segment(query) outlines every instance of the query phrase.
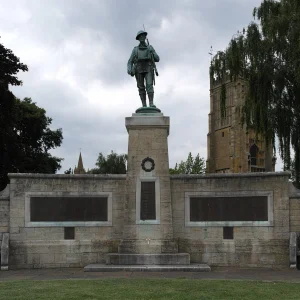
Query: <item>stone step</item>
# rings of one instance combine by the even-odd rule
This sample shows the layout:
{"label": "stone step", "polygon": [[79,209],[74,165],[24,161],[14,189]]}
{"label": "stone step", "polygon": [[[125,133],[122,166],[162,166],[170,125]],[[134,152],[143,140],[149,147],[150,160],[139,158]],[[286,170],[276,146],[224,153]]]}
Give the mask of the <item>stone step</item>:
{"label": "stone step", "polygon": [[166,253],[178,253],[178,247],[176,242],[172,240],[122,240],[118,248],[118,252],[120,253],[127,254],[131,253],[132,254],[137,254],[141,253],[146,254],[150,254],[157,253],[155,254]]}
{"label": "stone step", "polygon": [[212,269],[206,264],[201,264],[179,265],[117,265],[91,264],[84,267],[84,272],[115,272],[119,271],[134,272],[173,272],[171,271],[178,272],[208,272]]}
{"label": "stone step", "polygon": [[111,253],[106,254],[106,264],[109,265],[190,265],[190,255],[187,253],[174,253],[152,254],[127,254]]}

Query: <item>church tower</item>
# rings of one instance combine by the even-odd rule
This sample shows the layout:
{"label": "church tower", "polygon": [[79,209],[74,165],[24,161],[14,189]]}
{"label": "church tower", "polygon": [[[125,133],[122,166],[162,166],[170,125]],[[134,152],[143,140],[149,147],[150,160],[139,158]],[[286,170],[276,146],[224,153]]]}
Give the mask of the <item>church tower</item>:
{"label": "church tower", "polygon": [[83,166],[83,162],[81,153],[80,151],[79,160],[78,158],[78,163],[77,167],[75,166],[74,170],[74,174],[86,174],[86,172]]}
{"label": "church tower", "polygon": [[246,86],[244,80],[239,80],[235,82],[226,81],[226,102],[224,110],[225,116],[221,118],[221,103],[220,103],[222,88],[222,84],[218,82],[211,83],[210,90],[210,102],[209,125],[209,131],[207,137],[207,173],[233,173],[256,172],[270,172],[275,171],[275,165],[276,159],[273,155],[273,148],[271,144],[267,146],[264,139],[260,136],[257,137],[253,129],[246,130],[246,126],[241,123],[242,109],[245,100]]}

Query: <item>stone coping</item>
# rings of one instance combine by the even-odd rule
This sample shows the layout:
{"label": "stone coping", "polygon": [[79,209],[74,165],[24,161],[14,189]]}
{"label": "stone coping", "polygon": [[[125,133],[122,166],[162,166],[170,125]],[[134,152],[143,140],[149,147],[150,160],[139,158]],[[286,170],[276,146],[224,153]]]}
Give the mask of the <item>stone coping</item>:
{"label": "stone coping", "polygon": [[132,117],[126,117],[125,120],[125,124],[128,134],[130,129],[131,130],[142,130],[146,129],[155,128],[165,129],[167,130],[167,134],[169,135],[170,125],[170,118],[159,113],[154,113],[156,114],[135,114],[134,113]]}
{"label": "stone coping", "polygon": [[170,179],[173,180],[193,179],[197,179],[224,178],[237,178],[258,177],[280,177],[278,176],[286,177],[290,177],[291,173],[287,171],[283,172],[261,172],[249,173],[221,173],[201,174],[186,174],[174,175],[170,175]]}
{"label": "stone coping", "polygon": [[74,179],[103,180],[126,180],[127,176],[126,174],[49,174],[29,173],[9,173],[8,176],[10,179],[19,178],[27,178],[48,179]]}
{"label": "stone coping", "polygon": [[[9,173],[8,175],[10,179],[15,178],[26,178],[55,179],[81,179],[110,180],[126,180],[128,174],[50,174],[28,173]],[[190,174],[170,175],[170,180],[195,179],[199,179],[222,178],[236,178],[259,177],[280,177],[278,176],[286,177],[290,177],[291,173],[287,171],[283,172],[271,172],[239,173],[222,173],[200,174]],[[300,192],[300,190],[296,190]]]}

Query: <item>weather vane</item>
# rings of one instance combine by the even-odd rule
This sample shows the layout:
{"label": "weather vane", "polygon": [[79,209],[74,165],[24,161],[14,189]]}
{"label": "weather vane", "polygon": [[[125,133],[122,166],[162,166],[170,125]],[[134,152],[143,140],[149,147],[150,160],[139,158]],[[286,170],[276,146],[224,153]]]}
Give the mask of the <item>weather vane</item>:
{"label": "weather vane", "polygon": [[211,56],[211,60],[212,60],[213,54],[213,47],[211,46],[208,54]]}

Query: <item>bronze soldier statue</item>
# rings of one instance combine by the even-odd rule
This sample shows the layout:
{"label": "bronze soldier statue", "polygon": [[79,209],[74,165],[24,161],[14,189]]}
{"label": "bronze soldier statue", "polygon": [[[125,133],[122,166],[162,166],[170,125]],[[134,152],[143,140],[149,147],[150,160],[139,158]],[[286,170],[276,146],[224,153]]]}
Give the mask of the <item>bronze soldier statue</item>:
{"label": "bronze soldier statue", "polygon": [[[127,71],[129,75],[136,77],[137,85],[142,103],[143,107],[146,107],[146,91],[147,91],[149,102],[149,107],[155,107],[153,101],[154,97],[154,93],[153,84],[155,84],[155,72],[157,76],[158,74],[156,68],[155,62],[159,62],[159,57],[152,46],[148,43],[146,41],[147,32],[140,30],[136,36],[136,40],[139,40],[140,44],[134,48],[128,61],[127,67]],[[146,81],[146,87],[144,86]]]}

